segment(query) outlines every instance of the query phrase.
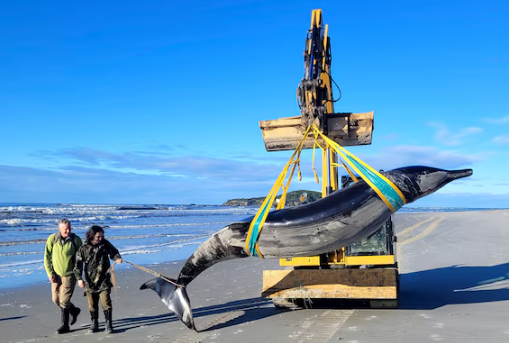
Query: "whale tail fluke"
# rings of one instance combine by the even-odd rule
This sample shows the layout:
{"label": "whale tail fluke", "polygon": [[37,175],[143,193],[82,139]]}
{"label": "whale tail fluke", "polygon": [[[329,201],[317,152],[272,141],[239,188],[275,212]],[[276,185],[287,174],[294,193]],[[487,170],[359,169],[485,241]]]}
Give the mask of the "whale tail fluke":
{"label": "whale tail fluke", "polygon": [[160,278],[154,278],[141,285],[139,289],[151,289],[157,293],[165,305],[189,328],[197,331],[194,324],[192,310],[185,286],[176,286]]}

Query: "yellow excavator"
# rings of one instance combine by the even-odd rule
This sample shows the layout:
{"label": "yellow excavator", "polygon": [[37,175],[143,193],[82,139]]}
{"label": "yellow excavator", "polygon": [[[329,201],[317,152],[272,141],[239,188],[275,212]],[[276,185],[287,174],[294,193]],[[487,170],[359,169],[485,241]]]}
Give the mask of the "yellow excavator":
{"label": "yellow excavator", "polygon": [[[262,296],[272,298],[275,306],[292,308],[309,307],[315,299],[354,299],[374,308],[398,306],[399,273],[394,253],[395,237],[391,218],[375,233],[359,242],[319,256],[300,257],[280,259],[280,265],[286,269],[264,271]],[[322,133],[342,146],[354,146],[371,144],[374,120],[374,111],[361,113],[335,112],[334,105],[340,97],[334,99],[332,84],[337,86],[331,75],[331,66],[332,58],[330,37],[328,37],[328,25],[324,25],[321,9],[312,10],[311,27],[307,33],[304,51],[304,76],[297,90],[297,100],[301,115],[259,122],[267,152],[295,149],[301,140],[307,127],[316,125]],[[337,155],[330,149],[322,150],[322,198],[342,187],[346,187],[354,181],[351,176],[342,176],[340,185],[338,179]],[[303,148],[313,148],[314,140],[310,136],[304,143]]]}

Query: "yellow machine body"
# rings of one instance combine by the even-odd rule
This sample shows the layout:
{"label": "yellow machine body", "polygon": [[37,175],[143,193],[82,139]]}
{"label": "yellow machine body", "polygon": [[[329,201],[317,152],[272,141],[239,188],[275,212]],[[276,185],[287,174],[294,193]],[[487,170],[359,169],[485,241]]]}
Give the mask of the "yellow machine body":
{"label": "yellow machine body", "polygon": [[[389,235],[385,251],[381,253],[362,253],[368,239],[348,247],[340,247],[335,251],[318,256],[286,258],[280,259],[280,265],[287,268],[283,270],[266,270],[263,274],[263,289],[262,296],[273,298],[276,306],[289,299],[335,298],[344,299],[358,299],[383,301],[372,306],[391,307],[397,306],[398,281],[399,277],[394,254],[392,223],[390,219],[376,234]],[[267,152],[294,149],[302,138],[305,128],[309,125],[315,124],[329,137],[341,145],[348,146],[371,144],[374,112],[356,113],[334,113],[334,104],[332,88],[330,39],[328,35],[328,25],[324,26],[321,10],[314,10],[312,14],[311,28],[308,32],[304,54],[305,66],[305,75],[298,89],[299,106],[301,110],[301,116],[259,122]],[[322,152],[322,193],[323,197],[339,189],[337,161],[335,154],[330,148]],[[311,137],[304,143],[304,148],[313,148],[313,141]],[[355,249],[361,252],[354,253]]]}
{"label": "yellow machine body", "polygon": [[[394,255],[377,255],[375,256],[344,256],[340,261],[334,260],[327,260],[327,265],[359,266],[366,265],[393,265],[396,263]],[[301,266],[321,266],[324,264],[320,262],[320,256],[312,256],[310,257],[304,257],[284,258],[280,259],[280,265],[288,267]]]}

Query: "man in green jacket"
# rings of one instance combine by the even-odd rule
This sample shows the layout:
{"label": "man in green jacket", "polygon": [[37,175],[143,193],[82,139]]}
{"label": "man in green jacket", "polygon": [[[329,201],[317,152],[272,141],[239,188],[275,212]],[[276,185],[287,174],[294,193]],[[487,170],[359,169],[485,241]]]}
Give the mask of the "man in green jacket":
{"label": "man in green jacket", "polygon": [[[70,331],[70,326],[75,323],[81,310],[73,305],[70,301],[76,284],[76,279],[73,272],[76,260],[76,254],[82,243],[81,239],[71,231],[71,224],[69,220],[65,219],[59,220],[58,232],[49,236],[46,243],[44,258],[44,266],[51,284],[52,300],[61,310],[61,326],[57,331],[58,334],[66,333]],[[69,326],[69,316],[72,315],[72,320]]]}

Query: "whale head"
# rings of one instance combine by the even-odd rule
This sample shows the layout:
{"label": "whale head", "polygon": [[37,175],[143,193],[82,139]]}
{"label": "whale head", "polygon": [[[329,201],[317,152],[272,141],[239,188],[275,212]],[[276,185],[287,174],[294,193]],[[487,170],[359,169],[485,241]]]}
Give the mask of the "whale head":
{"label": "whale head", "polygon": [[406,197],[406,202],[410,203],[434,192],[454,180],[469,176],[473,174],[473,169],[451,170],[446,170],[432,167],[420,166],[410,166],[396,169],[383,173],[386,177],[394,183]]}

